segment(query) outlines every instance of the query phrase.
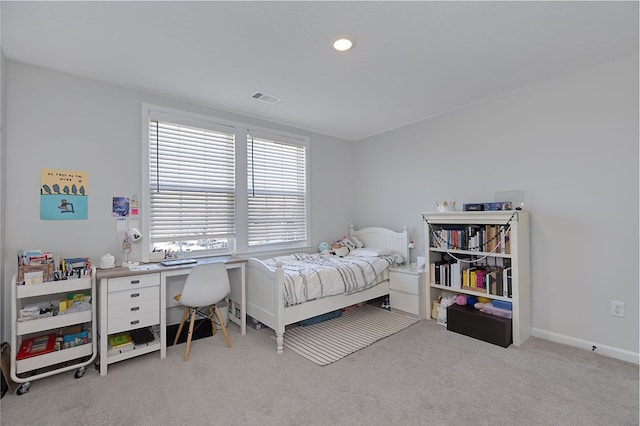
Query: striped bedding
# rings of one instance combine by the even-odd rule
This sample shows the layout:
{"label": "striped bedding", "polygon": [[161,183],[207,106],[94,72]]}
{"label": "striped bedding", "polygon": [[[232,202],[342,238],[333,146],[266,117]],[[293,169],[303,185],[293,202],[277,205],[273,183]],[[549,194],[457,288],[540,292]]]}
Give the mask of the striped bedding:
{"label": "striped bedding", "polygon": [[277,261],[283,261],[285,305],[289,306],[320,298],[339,294],[356,292],[372,286],[378,283],[377,277],[388,269],[390,265],[403,263],[404,259],[401,255],[395,254],[373,257],[348,256],[340,257],[332,255],[295,253],[290,255],[271,258],[262,261],[270,268],[275,270]]}

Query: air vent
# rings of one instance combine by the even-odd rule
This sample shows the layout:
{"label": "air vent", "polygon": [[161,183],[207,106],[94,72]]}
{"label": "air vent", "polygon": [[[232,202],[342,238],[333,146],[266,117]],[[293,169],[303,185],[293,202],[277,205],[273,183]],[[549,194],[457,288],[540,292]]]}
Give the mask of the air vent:
{"label": "air vent", "polygon": [[252,95],[252,98],[269,104],[273,104],[277,103],[281,101],[281,98],[280,98],[260,92],[256,92],[256,93]]}

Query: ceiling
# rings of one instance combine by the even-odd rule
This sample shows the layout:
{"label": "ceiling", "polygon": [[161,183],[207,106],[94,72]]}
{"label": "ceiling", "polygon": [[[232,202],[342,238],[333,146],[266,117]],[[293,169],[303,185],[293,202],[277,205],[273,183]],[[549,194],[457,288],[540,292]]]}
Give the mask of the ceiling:
{"label": "ceiling", "polygon": [[[554,2],[414,1],[410,2],[258,1],[208,1],[21,2],[1,1],[1,44],[7,58],[134,89],[138,89],[353,141],[372,136],[549,78],[638,52],[638,2]],[[356,37],[356,47],[348,53],[338,53],[329,48],[332,37],[345,32]],[[258,91],[283,99],[273,105],[251,98]]]}

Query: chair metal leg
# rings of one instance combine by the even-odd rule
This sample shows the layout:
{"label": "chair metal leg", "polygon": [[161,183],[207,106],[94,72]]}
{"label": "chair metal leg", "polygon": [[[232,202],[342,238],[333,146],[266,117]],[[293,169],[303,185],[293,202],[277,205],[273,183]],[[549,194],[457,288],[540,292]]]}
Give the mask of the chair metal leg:
{"label": "chair metal leg", "polygon": [[218,319],[221,326],[221,329],[226,341],[228,347],[231,348],[232,346],[231,342],[226,329],[224,322],[217,305],[214,305],[215,314]]}
{"label": "chair metal leg", "polygon": [[212,334],[215,335],[217,334],[216,326],[214,316],[214,310],[212,305],[211,305],[209,306],[208,307],[209,313],[209,317],[211,324],[212,330]]}
{"label": "chair metal leg", "polygon": [[184,356],[184,360],[185,362],[188,360],[190,347],[192,338],[196,314],[196,310],[192,308],[192,313],[191,315],[188,334],[186,343],[186,347]]}
{"label": "chair metal leg", "polygon": [[174,347],[177,343],[179,339],[179,337],[182,331],[184,323],[188,315],[189,309],[190,308],[185,307],[176,335],[173,343]]}

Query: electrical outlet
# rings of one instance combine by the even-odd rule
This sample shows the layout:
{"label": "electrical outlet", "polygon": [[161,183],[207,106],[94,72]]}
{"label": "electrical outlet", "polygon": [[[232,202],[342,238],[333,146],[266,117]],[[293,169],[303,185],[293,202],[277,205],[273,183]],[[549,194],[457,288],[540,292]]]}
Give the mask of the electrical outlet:
{"label": "electrical outlet", "polygon": [[624,304],[623,302],[615,301],[611,301],[611,315],[614,316],[620,317],[624,317]]}

